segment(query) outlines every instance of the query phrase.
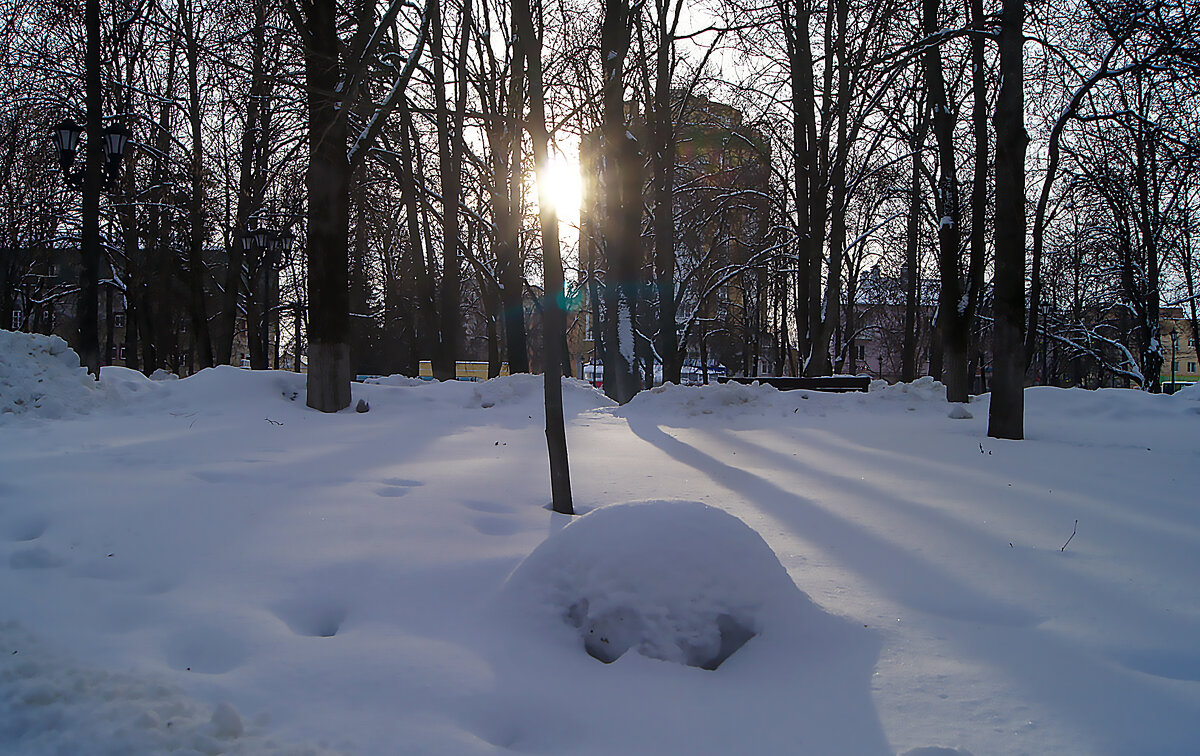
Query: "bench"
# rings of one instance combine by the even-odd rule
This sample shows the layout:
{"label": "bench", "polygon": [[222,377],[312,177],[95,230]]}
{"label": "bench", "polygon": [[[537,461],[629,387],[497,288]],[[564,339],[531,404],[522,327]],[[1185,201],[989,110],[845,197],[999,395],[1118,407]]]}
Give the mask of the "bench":
{"label": "bench", "polygon": [[787,390],[804,389],[829,392],[868,392],[871,376],[858,376],[783,377],[762,376],[758,377],[727,377],[721,376],[717,378],[718,383],[732,382],[749,385],[756,382],[765,385],[770,385],[779,390]]}

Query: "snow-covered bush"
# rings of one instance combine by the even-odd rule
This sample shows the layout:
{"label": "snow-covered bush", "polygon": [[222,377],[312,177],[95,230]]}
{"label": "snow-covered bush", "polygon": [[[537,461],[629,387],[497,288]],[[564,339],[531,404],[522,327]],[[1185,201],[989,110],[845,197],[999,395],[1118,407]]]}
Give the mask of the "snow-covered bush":
{"label": "snow-covered bush", "polygon": [[543,542],[516,569],[506,584],[506,600],[533,621],[576,631],[589,655],[609,663],[631,650],[652,658],[713,670],[754,636],[764,631],[773,612],[791,602],[799,592],[763,538],[736,517],[702,503],[687,501],[651,501],[607,506],[583,516]]}

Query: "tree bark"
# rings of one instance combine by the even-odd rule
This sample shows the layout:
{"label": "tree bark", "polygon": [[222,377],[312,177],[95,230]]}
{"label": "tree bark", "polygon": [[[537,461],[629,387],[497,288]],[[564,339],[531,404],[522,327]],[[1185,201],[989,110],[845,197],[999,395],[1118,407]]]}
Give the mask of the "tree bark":
{"label": "tree bark", "polygon": [[[968,361],[968,328],[960,269],[961,219],[954,144],[954,117],[950,110],[944,79],[940,46],[930,45],[925,52],[923,64],[938,154],[939,177],[935,203],[938,220],[938,256],[940,280],[937,330],[941,338],[943,367],[941,380],[945,383],[948,402],[965,402],[969,400]],[[927,37],[938,32],[939,0],[923,0],[923,32]]]}
{"label": "tree bark", "polygon": [[308,199],[308,243],[307,250],[309,301],[309,368],[307,378],[307,405],[322,412],[336,412],[350,405],[350,390],[348,266],[348,194],[351,172],[347,152],[347,126],[341,113],[339,52],[340,44],[337,33],[335,0],[313,0],[307,6],[305,60],[307,80],[306,92],[309,108],[309,166],[306,176]]}
{"label": "tree bark", "polygon": [[206,235],[206,221],[204,211],[205,192],[202,131],[203,123],[198,76],[201,63],[196,14],[195,8],[180,0],[180,15],[184,39],[188,86],[188,117],[191,134],[192,152],[189,168],[190,189],[188,199],[188,224],[189,230],[187,260],[188,264],[189,312],[192,325],[192,341],[195,356],[202,368],[214,366],[205,281],[207,268],[204,258],[204,246]]}
{"label": "tree bark", "polygon": [[1024,165],[1028,137],[1023,122],[1023,50],[1024,0],[1003,0],[999,38],[1001,82],[994,119],[996,140],[995,291],[994,363],[988,435],[995,438],[1022,439],[1024,435],[1024,373],[1025,242],[1026,236]]}
{"label": "tree bark", "polygon": [[619,403],[627,403],[639,390],[635,369],[635,338],[637,331],[641,246],[641,201],[642,179],[638,146],[627,121],[624,96],[624,67],[630,44],[631,9],[627,0],[606,0],[601,35],[603,82],[603,106],[601,132],[601,173],[605,204],[601,227],[607,272],[604,309],[605,333],[604,392]]}
{"label": "tree bark", "polygon": [[537,170],[545,289],[544,324],[544,387],[546,432],[550,470],[553,508],[556,513],[574,515],[571,490],[561,388],[562,362],[562,336],[565,331],[565,317],[561,304],[563,292],[563,273],[559,244],[558,219],[546,180],[549,168],[548,137],[545,118],[541,63],[541,42],[535,33],[528,0],[514,0],[513,11],[528,67],[530,109],[528,127],[532,139]]}

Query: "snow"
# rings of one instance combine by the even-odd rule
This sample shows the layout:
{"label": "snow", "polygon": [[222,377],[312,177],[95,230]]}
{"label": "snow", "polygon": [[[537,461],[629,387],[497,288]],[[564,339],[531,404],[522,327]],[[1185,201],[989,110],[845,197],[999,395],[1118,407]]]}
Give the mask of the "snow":
{"label": "snow", "polygon": [[1200,741],[1200,465],[1200,388],[1158,397],[1131,390],[1027,389],[1026,441],[988,439],[986,395],[956,412],[932,379],[841,395],[735,385],[655,388],[620,408],[582,381],[563,384],[577,518],[550,512],[539,376],[443,384],[389,378],[352,387],[372,410],[325,415],[305,408],[303,375],[218,367],[181,380],[154,380],[114,367],[93,382],[59,341],[20,334],[0,334],[0,753],[41,754],[550,754],[1194,754]]}

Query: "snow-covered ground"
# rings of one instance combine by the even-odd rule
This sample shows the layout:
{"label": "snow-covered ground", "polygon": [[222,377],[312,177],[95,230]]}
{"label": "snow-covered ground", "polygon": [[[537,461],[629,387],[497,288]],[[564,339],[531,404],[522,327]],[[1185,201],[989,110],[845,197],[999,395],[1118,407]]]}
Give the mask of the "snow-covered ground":
{"label": "snow-covered ground", "polygon": [[47,754],[583,754],[1195,754],[1200,747],[1200,391],[1155,397],[1134,391],[1027,390],[1026,441],[987,439],[987,397],[956,418],[932,381],[840,396],[734,385],[650,390],[620,408],[580,381],[566,385],[565,404],[578,519],[551,514],[539,378],[521,375],[474,385],[385,380],[352,388],[371,410],[326,415],[306,409],[300,375],[217,368],[183,380],[149,380],[129,370],[106,368],[99,386],[87,380],[60,341],[0,332],[0,754]]}

